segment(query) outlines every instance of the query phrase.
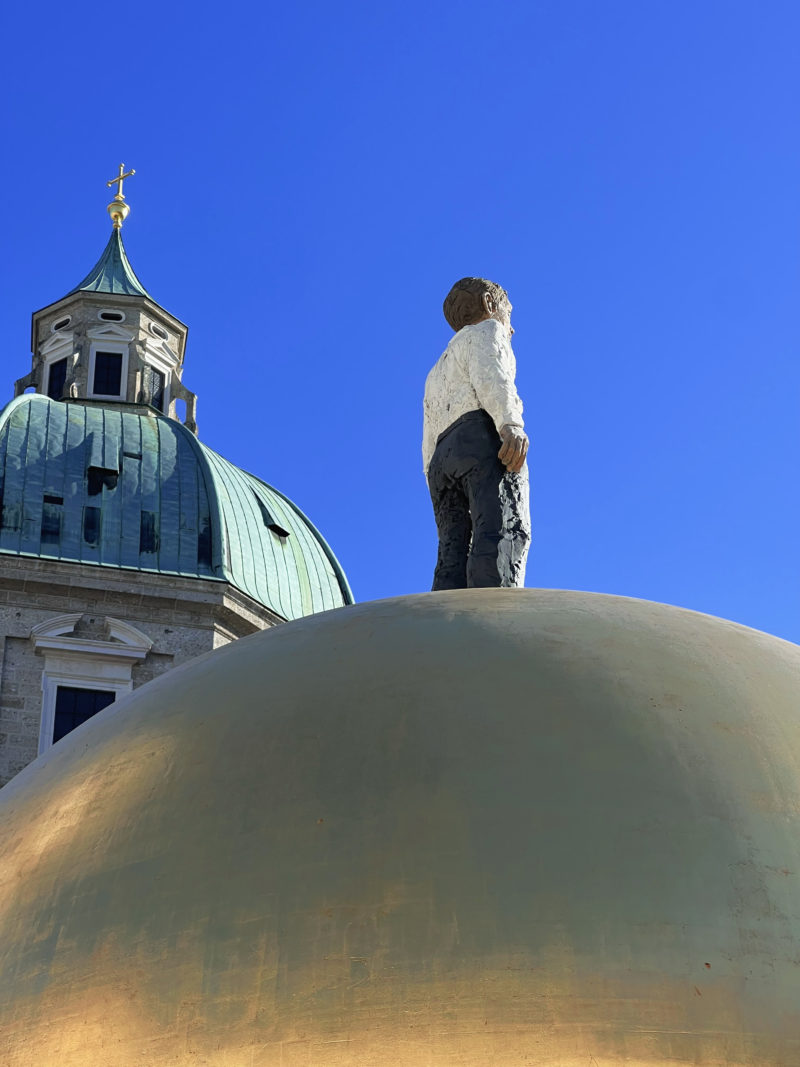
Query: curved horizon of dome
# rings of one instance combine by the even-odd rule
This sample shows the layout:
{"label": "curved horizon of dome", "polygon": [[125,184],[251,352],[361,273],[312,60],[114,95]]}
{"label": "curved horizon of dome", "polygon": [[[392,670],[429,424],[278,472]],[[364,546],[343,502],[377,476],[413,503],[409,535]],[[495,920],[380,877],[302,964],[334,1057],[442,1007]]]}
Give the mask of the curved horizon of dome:
{"label": "curved horizon of dome", "polygon": [[266,630],[192,660],[106,708],[39,757],[0,792],[0,1012],[6,1067],[195,1066],[372,1067],[785,1067],[800,1063],[797,950],[800,942],[800,722],[797,715],[800,647],[726,620],[648,601],[576,591],[492,588],[440,591],[365,603]]}
{"label": "curved horizon of dome", "polygon": [[290,620],[354,602],[345,574],[328,544],[307,516],[285,495],[208,448],[181,424],[150,409],[136,410],[125,404],[55,401],[39,394],[22,394],[0,410],[0,553],[228,582],[282,618]]}

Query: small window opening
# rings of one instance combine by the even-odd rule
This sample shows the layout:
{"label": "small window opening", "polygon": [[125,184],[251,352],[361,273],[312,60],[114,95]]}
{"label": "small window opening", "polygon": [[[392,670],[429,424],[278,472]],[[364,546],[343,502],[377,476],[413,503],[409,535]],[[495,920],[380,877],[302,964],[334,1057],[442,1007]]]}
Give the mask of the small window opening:
{"label": "small window opening", "polygon": [[43,499],[45,503],[60,505],[63,505],[63,496],[51,494],[44,494]]}
{"label": "small window opening", "polygon": [[162,339],[167,340],[169,336],[168,332],[164,328],[159,325],[155,323],[151,323],[150,328],[151,332],[156,336]]}
{"label": "small window opening", "polygon": [[53,741],[55,743],[112,703],[116,695],[113,691],[109,691],[62,686],[58,686],[56,694]]}
{"label": "small window opening", "polygon": [[100,320],[119,322],[124,321],[125,317],[121,312],[113,311],[101,311],[99,315]]}
{"label": "small window opening", "polygon": [[142,460],[142,452],[127,451],[123,451],[123,457],[136,460]]}
{"label": "small window opening", "polygon": [[61,505],[64,501],[59,497],[44,497],[41,525],[41,544],[56,544],[60,542],[62,516]]}
{"label": "small window opening", "polygon": [[21,523],[20,520],[20,510],[19,505],[8,505],[3,502],[0,511],[0,527],[5,530],[12,531],[19,531]]}
{"label": "small window opening", "polygon": [[85,506],[83,510],[83,538],[86,543],[93,546],[98,544],[100,540],[101,524],[101,509],[93,506]]}
{"label": "small window opening", "polygon": [[54,323],[52,329],[54,332],[63,329],[69,325],[71,321],[71,315],[61,319]]}
{"label": "small window opening", "polygon": [[158,551],[159,545],[158,518],[156,512],[147,511],[142,511],[140,521],[140,540],[139,549],[140,553],[153,553]]}
{"label": "small window opening", "polygon": [[47,391],[47,396],[52,399],[56,400],[60,400],[63,394],[66,381],[68,359],[65,357],[52,363],[49,368]]}
{"label": "small window opening", "polygon": [[144,402],[163,412],[164,406],[165,375],[149,365],[145,365],[142,370],[142,389]]}
{"label": "small window opening", "polygon": [[97,395],[112,396],[120,396],[121,388],[122,354],[118,352],[105,352],[97,351],[95,355],[95,360],[93,393]]}
{"label": "small window opening", "polygon": [[87,469],[87,490],[89,496],[95,496],[101,493],[103,488],[110,490],[115,489],[118,483],[119,471],[91,466]]}
{"label": "small window opening", "polygon": [[202,519],[202,524],[198,534],[198,546],[197,557],[199,565],[211,568],[212,564],[212,545],[211,528],[209,518]]}
{"label": "small window opening", "polygon": [[278,524],[261,498],[254,491],[254,495],[265,526],[279,537],[284,538],[290,536],[290,532],[282,527]]}

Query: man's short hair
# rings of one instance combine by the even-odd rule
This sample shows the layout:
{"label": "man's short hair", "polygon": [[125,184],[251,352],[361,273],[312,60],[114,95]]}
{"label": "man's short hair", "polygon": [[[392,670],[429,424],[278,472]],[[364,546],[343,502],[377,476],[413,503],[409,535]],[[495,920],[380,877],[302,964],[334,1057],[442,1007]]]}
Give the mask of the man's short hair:
{"label": "man's short hair", "polygon": [[497,306],[508,299],[507,292],[498,284],[483,278],[467,277],[456,282],[443,302],[443,310],[445,318],[454,331],[458,331],[467,325],[473,324],[484,318],[486,311],[483,301],[483,296],[488,293]]}

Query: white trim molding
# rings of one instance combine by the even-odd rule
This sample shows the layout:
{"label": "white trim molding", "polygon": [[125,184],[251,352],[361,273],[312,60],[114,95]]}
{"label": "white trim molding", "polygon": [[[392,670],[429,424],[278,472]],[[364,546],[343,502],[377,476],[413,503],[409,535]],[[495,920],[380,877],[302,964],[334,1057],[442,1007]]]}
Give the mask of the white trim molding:
{"label": "white trim molding", "polygon": [[74,348],[74,332],[65,330],[54,334],[41,344],[39,351],[40,357],[45,360],[50,361],[60,358],[72,352]]}
{"label": "white trim molding", "polygon": [[46,659],[41,683],[43,694],[38,753],[42,753],[52,746],[57,689],[62,686],[115,692],[115,700],[133,689],[132,670],[135,663],[144,659],[152,646],[151,638],[130,624],[111,617],[100,617],[102,634],[84,637],[74,634],[75,626],[82,617],[82,613],[71,613],[51,618],[33,628],[30,636],[35,652]]}
{"label": "white trim molding", "polygon": [[[87,387],[87,397],[94,399],[107,399],[114,398],[124,401],[128,400],[128,378],[129,344],[115,341],[95,340],[90,345],[89,372]],[[96,356],[98,352],[121,354],[120,390],[118,394],[95,393],[94,387]]]}
{"label": "white trim molding", "polygon": [[[115,323],[108,322],[91,326],[86,332],[90,343],[88,375],[86,397],[92,399],[117,399],[123,401],[129,400],[129,384],[128,379],[131,343],[134,339],[134,332]],[[97,351],[118,353],[122,355],[121,366],[120,392],[116,397],[112,394],[100,394],[94,392],[94,383],[96,356]]]}
{"label": "white trim molding", "polygon": [[[171,400],[171,384],[173,373],[177,365],[177,359],[165,343],[158,347],[163,351],[157,351],[147,338],[142,348],[144,348],[144,357],[141,362],[140,372],[146,365],[162,374],[164,381],[163,413],[168,414]],[[166,359],[163,353],[164,349],[168,355]]]}

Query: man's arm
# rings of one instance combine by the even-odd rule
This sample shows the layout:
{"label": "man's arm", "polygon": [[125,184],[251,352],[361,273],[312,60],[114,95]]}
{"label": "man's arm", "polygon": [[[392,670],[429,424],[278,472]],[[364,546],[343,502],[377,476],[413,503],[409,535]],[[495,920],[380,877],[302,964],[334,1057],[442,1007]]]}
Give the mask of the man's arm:
{"label": "man's arm", "polygon": [[493,320],[486,320],[486,328],[472,336],[468,351],[468,361],[467,372],[480,404],[492,418],[503,443],[497,457],[510,472],[519,472],[524,464],[528,449],[528,439],[525,433],[522,415],[523,407],[515,385],[515,361],[510,344],[501,325]]}

